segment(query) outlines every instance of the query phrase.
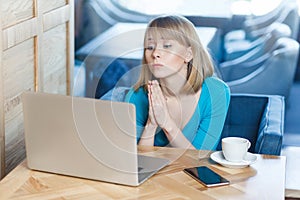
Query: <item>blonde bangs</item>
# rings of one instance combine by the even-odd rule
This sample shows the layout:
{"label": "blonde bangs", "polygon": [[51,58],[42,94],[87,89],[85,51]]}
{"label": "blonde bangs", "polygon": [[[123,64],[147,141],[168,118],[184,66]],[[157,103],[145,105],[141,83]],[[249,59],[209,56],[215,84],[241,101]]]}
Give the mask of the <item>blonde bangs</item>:
{"label": "blonde bangs", "polygon": [[179,27],[173,27],[175,28],[169,27],[148,27],[146,31],[145,37],[144,44],[146,44],[147,40],[151,39],[152,40],[157,41],[161,39],[170,40],[174,40],[178,42],[182,45],[186,46],[190,46],[186,37],[180,30],[174,29]]}

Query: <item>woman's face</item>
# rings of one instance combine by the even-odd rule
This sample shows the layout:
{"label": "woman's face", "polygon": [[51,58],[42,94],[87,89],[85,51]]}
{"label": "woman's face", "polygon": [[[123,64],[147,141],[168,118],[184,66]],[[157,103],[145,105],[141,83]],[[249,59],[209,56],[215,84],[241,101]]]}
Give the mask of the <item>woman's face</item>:
{"label": "woman's face", "polygon": [[182,45],[175,40],[161,38],[159,39],[155,39],[150,36],[145,40],[145,59],[151,71],[156,78],[165,78],[173,75],[179,73],[184,73],[181,75],[185,76],[187,64],[184,62],[188,62],[192,59],[187,59],[188,55],[192,56],[190,51],[191,51],[189,47],[186,47]]}

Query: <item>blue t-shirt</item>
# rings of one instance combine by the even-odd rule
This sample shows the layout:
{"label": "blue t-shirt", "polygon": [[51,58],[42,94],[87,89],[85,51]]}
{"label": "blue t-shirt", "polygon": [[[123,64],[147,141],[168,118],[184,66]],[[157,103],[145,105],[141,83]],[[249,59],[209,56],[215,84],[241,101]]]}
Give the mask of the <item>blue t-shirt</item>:
{"label": "blue t-shirt", "polygon": [[[228,86],[221,80],[215,77],[207,77],[203,83],[199,101],[194,113],[190,120],[183,129],[182,132],[184,135],[192,144],[196,149],[211,150],[215,150],[219,142],[230,102],[230,91]],[[138,142],[148,119],[148,107],[149,105],[147,93],[142,87],[135,91],[132,88],[127,94],[125,100],[127,102],[133,103],[136,108],[137,138]],[[160,128],[156,133],[154,141],[154,146],[166,146],[170,144],[164,132]]]}

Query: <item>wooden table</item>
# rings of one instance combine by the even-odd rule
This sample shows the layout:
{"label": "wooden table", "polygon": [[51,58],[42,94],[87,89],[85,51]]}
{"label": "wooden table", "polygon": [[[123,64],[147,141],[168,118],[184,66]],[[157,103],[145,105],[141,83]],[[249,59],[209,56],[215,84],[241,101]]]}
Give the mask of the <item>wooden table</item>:
{"label": "wooden table", "polygon": [[[184,199],[270,199],[275,200],[280,199],[284,199],[285,189],[285,166],[286,158],[283,156],[278,156],[258,155],[258,161],[249,167],[241,169],[234,169],[226,168],[212,161],[209,157],[212,152],[208,151],[187,150],[174,148],[156,147],[139,147],[139,151],[145,155],[167,158],[171,160],[171,164],[160,171],[140,186],[136,187],[126,186],[60,175],[29,170],[26,165],[26,160],[4,178],[0,183],[0,199],[82,199]],[[182,171],[184,168],[205,165],[230,180],[231,184],[228,186],[223,186],[207,189]]]}

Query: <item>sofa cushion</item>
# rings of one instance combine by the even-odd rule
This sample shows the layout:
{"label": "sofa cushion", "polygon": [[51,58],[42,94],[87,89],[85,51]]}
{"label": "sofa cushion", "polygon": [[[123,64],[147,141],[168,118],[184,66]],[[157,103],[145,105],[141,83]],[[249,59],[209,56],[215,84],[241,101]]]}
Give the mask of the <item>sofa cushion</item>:
{"label": "sofa cushion", "polygon": [[[224,126],[221,138],[232,136],[231,137],[237,136],[235,137],[242,137],[246,138],[251,142],[251,146],[249,150],[251,152],[255,152],[255,147],[261,119],[266,105],[268,101],[268,97],[261,97],[259,98],[255,96],[241,95],[236,95],[232,94],[228,112]],[[221,147],[221,143],[220,141],[218,148],[220,151]]]}

